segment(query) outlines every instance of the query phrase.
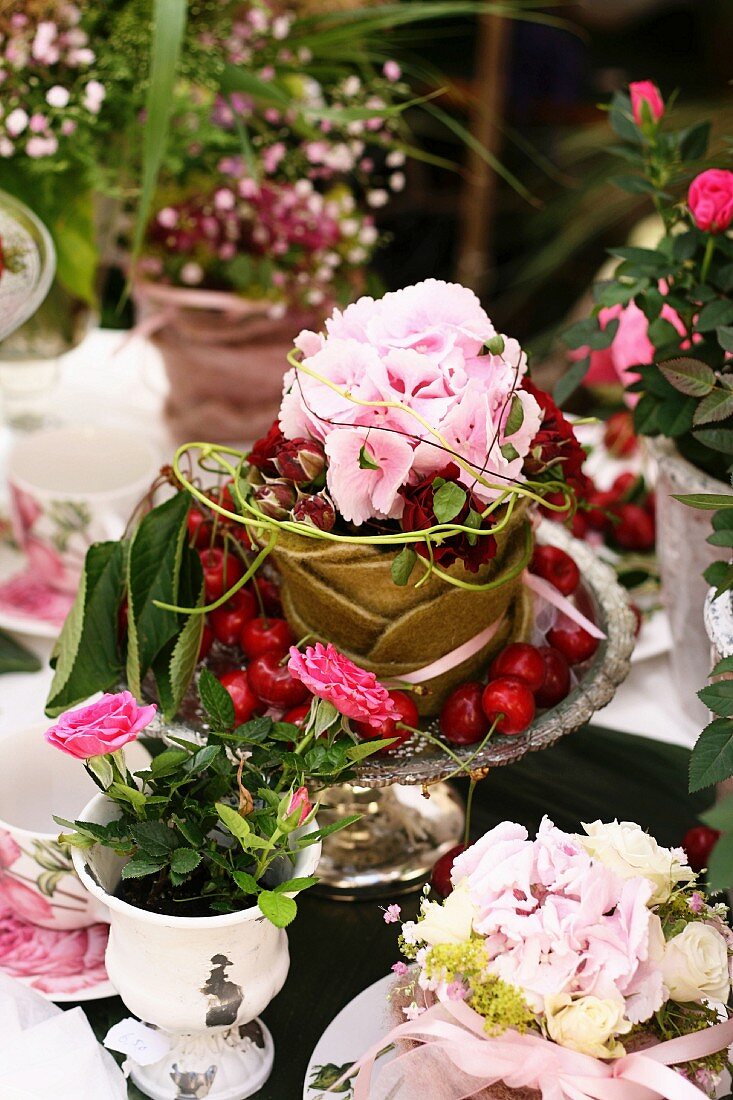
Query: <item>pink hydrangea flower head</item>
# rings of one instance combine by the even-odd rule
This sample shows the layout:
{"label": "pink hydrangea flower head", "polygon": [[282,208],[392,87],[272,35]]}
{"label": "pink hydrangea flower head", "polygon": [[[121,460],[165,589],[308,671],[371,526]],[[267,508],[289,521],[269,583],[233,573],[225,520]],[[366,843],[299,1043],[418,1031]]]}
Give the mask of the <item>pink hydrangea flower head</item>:
{"label": "pink hydrangea flower head", "polygon": [[81,708],[65,712],[44,735],[47,742],[78,759],[87,759],[94,756],[109,754],[123,748],[126,744],[136,739],[139,733],[152,721],[157,709],[155,704],[140,706],[128,690],[115,694],[105,694],[97,701]]}
{"label": "pink hydrangea flower head", "polygon": [[344,519],[359,526],[371,517],[388,518],[400,518],[405,502],[399,495],[399,489],[407,480],[413,464],[413,448],[404,437],[375,429],[345,428],[332,431],[326,439],[325,448],[329,462],[327,484],[332,497]]}
{"label": "pink hydrangea flower head", "polygon": [[664,101],[657,85],[650,80],[629,83],[629,88],[633,117],[637,126],[641,126],[643,122],[643,105],[646,103],[653,122],[658,122],[663,116],[665,112]]}
{"label": "pink hydrangea flower head", "polygon": [[341,714],[349,718],[377,726],[391,719],[399,721],[400,715],[386,688],[379,682],[374,674],[359,667],[338,651],[332,643],[324,644],[320,642],[301,651],[291,646],[288,665],[291,675],[298,679],[315,695],[332,703]]}

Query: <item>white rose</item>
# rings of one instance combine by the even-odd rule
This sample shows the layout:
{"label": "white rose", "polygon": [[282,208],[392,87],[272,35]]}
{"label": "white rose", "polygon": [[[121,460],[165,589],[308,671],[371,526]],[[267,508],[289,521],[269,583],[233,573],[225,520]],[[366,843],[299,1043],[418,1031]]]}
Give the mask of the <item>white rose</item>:
{"label": "white rose", "polygon": [[723,1002],[727,1001],[730,988],[728,949],[725,939],[717,930],[704,923],[697,921],[687,925],[684,930],[667,943],[662,963],[662,975],[671,999],[681,1002],[691,1002],[706,999]]}
{"label": "white rose", "polygon": [[423,917],[415,926],[414,933],[416,940],[434,946],[438,944],[462,944],[470,939],[475,911],[470,895],[468,881],[464,880],[453,891],[443,903],[429,902],[423,905]]}
{"label": "white rose", "polygon": [[662,903],[669,898],[676,883],[693,881],[695,876],[690,867],[682,863],[678,853],[662,847],[637,824],[617,821],[606,823],[598,821],[589,824],[583,823],[583,827],[588,835],[577,838],[591,857],[598,860],[623,878],[644,877],[653,885],[653,892],[648,904],[652,906]]}
{"label": "white rose", "polygon": [[561,1046],[593,1057],[606,1059],[622,1057],[626,1052],[617,1037],[630,1032],[632,1024],[624,1018],[624,998],[610,999],[601,999],[591,995],[574,998],[567,994],[555,994],[545,996],[546,1027],[550,1038]]}

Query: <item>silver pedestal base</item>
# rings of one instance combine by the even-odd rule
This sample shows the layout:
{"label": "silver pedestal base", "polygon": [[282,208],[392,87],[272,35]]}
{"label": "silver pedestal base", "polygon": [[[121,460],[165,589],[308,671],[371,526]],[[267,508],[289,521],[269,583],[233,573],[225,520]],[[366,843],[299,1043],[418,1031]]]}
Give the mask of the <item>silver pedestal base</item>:
{"label": "silver pedestal base", "polygon": [[358,823],[324,840],[322,856],[318,868],[318,893],[340,900],[355,900],[367,898],[390,898],[419,889],[428,877],[437,859],[462,840],[465,816],[461,798],[445,783],[435,783],[428,788],[429,797],[424,797],[420,785],[394,785],[378,789],[349,785],[330,789],[323,794],[318,819],[321,826],[358,812],[363,815]]}

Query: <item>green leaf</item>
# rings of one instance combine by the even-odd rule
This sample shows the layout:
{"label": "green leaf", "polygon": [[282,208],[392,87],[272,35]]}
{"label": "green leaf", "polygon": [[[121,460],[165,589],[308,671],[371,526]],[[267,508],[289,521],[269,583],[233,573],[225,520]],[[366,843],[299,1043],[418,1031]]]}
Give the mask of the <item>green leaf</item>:
{"label": "green leaf", "polygon": [[714,330],[721,326],[729,325],[733,320],[733,302],[726,299],[715,299],[704,306],[696,320],[695,325],[697,331],[702,333]]}
{"label": "green leaf", "polygon": [[698,692],[698,696],[703,704],[716,715],[727,718],[733,716],[733,681],[726,680],[708,685]]}
{"label": "green leaf", "polygon": [[723,508],[733,508],[733,492],[729,495],[717,494],[681,494],[673,495],[673,498],[691,507],[701,510],[715,510]]}
{"label": "green leaf", "polygon": [[610,255],[625,261],[629,261],[638,266],[652,270],[662,267],[666,270],[669,266],[669,262],[664,255],[653,249],[627,246],[608,249]]}
{"label": "green leaf", "polygon": [[[175,642],[168,665],[169,709],[164,713],[164,717],[169,720],[175,716],[193,679],[198,659],[205,622],[204,614],[190,614]],[[186,591],[181,594],[185,606],[202,606],[204,601],[203,572],[199,555],[185,546],[182,567],[192,572],[195,590],[190,597]]]}
{"label": "green leaf", "polygon": [[229,692],[209,670],[204,668],[199,675],[198,688],[200,700],[215,730],[220,731],[231,730],[235,722],[235,708]]}
{"label": "green leaf", "polygon": [[642,278],[630,283],[611,280],[605,284],[597,283],[593,290],[595,302],[600,306],[609,307],[620,304],[626,306],[635,296],[648,287],[649,283],[649,278]]}
{"label": "green leaf", "polygon": [[716,388],[699,403],[692,422],[696,425],[724,420],[733,414],[733,391],[728,389]]}
{"label": "green leaf", "polygon": [[153,758],[150,764],[150,769],[153,779],[157,780],[167,776],[173,774],[179,770],[182,764],[190,758],[191,754],[183,749],[168,749]]}
{"label": "green leaf", "polygon": [[460,512],[466,503],[467,491],[455,482],[446,482],[433,494],[433,509],[435,517],[440,524],[450,523]]}
{"label": "green leaf", "polygon": [[695,124],[681,131],[678,136],[680,157],[685,161],[695,160],[704,156],[707,150],[711,126],[709,120]]}
{"label": "green leaf", "polygon": [[349,815],[345,817],[307,834],[299,839],[298,844],[299,849],[309,846],[340,830],[348,827],[361,819],[361,814]]}
{"label": "green leaf", "polygon": [[730,794],[725,796],[722,800],[717,802],[701,816],[702,820],[711,827],[723,831],[727,831],[733,829],[733,795]]}
{"label": "green leaf", "polygon": [[202,858],[201,854],[190,848],[182,848],[174,849],[170,860],[171,868],[177,875],[189,875],[201,862]]}
{"label": "green leaf", "polygon": [[681,261],[687,261],[693,258],[697,250],[700,238],[698,233],[694,231],[689,231],[673,237],[673,255],[676,260]]}
{"label": "green leaf", "polygon": [[0,674],[19,672],[35,672],[41,669],[41,663],[33,653],[17,642],[4,631],[0,630]]}
{"label": "green leaf", "polygon": [[294,899],[284,894],[279,894],[272,891],[262,891],[258,898],[258,906],[265,917],[278,928],[285,928],[291,923],[297,914],[297,905]]}
{"label": "green leaf", "polygon": [[154,601],[175,605],[177,601],[183,551],[187,530],[186,522],[190,500],[185,492],[180,492],[149,512],[141,521],[132,538],[128,559],[128,645],[127,678],[131,693],[141,696],[141,683],[155,658],[180,630],[179,614],[156,607]]}
{"label": "green leaf", "polygon": [[641,176],[624,175],[611,177],[611,182],[622,191],[631,194],[654,194],[656,190],[655,186],[648,180]]}
{"label": "green leaf", "polygon": [[[708,885],[711,890],[722,890],[730,886],[733,881],[733,832],[727,832],[718,838],[710,856],[707,877]],[[702,815],[702,820],[706,819],[707,815]]]}
{"label": "green leaf", "polygon": [[308,876],[306,877],[297,877],[286,881],[277,885],[272,892],[276,893],[296,893],[307,889],[317,884],[319,880],[317,876]]}
{"label": "green leaf", "polygon": [[143,159],[140,197],[138,203],[133,244],[133,256],[137,256],[141,246],[160,169],[168,142],[170,120],[174,102],[174,90],[187,20],[188,0],[154,0],[153,27],[151,47],[150,73],[146,103],[145,123],[143,127],[142,144]]}
{"label": "green leaf", "polygon": [[94,216],[94,195],[89,191],[83,190],[79,191],[66,187],[62,211],[54,220],[52,230],[56,252],[56,278],[70,294],[93,306],[97,300],[96,278],[99,266],[99,256],[96,242],[98,234]]}
{"label": "green leaf", "polygon": [[251,831],[249,824],[234,808],[221,803],[216,803],[215,808],[221,822],[228,830],[234,836],[241,842],[249,842]]}
{"label": "green leaf", "polygon": [[520,457],[517,450],[511,442],[506,442],[500,445],[499,449],[502,455],[507,462],[511,462]]}
{"label": "green leaf", "polygon": [[118,781],[112,783],[107,789],[107,794],[116,801],[123,801],[129,803],[137,813],[143,810],[146,804],[146,796],[138,789]]}
{"label": "green leaf", "polygon": [[656,415],[657,427],[663,434],[674,438],[684,434],[691,429],[697,405],[696,399],[684,396],[675,396],[660,403],[657,408]]}
{"label": "green leaf", "polygon": [[733,672],[733,656],[729,656],[720,660],[711,671],[711,676],[718,676],[729,672]]}
{"label": "green leaf", "polygon": [[118,611],[122,599],[127,544],[123,542],[106,542],[92,545],[88,550],[80,583],[73,606],[65,622],[55,650],[55,672],[46,706],[46,713],[52,717],[85,700],[98,691],[107,691],[118,683],[122,671],[117,641]]}
{"label": "green leaf", "polygon": [[630,104],[629,96],[618,91],[613,97],[609,113],[609,122],[615,133],[625,141],[638,145],[642,145],[642,136],[634,120]]}
{"label": "green leaf", "polygon": [[221,745],[206,745],[194,754],[182,767],[182,771],[192,776],[200,773],[208,768],[214,759],[220,755],[222,751]]}
{"label": "green leaf", "polygon": [[416,551],[411,546],[405,546],[396,556],[392,562],[390,571],[393,582],[399,586],[403,586],[407,584],[417,559]]}
{"label": "green leaf", "polygon": [[697,431],[693,433],[695,439],[711,449],[727,454],[733,454],[733,429],[705,429]]}
{"label": "green leaf", "polygon": [[657,349],[673,345],[679,346],[680,337],[675,327],[668,321],[661,317],[659,317],[648,325],[648,336],[653,345]]}
{"label": "green leaf", "polygon": [[522,403],[518,393],[513,393],[511,401],[510,411],[505,424],[504,433],[505,437],[511,436],[520,430],[524,421],[524,412]]}
{"label": "green leaf", "polygon": [[[706,540],[710,545],[722,547],[733,547],[733,530],[730,529],[713,532]],[[733,443],[731,448],[733,451]]]}
{"label": "green leaf", "polygon": [[554,387],[553,397],[558,406],[562,406],[582,383],[590,367],[590,357],[586,356],[577,361],[559,378]]}
{"label": "green leaf", "polygon": [[349,761],[356,763],[370,756],[395,742],[396,738],[387,738],[364,741],[351,746],[347,749],[346,754]]}
{"label": "green leaf", "polygon": [[733,586],[733,567],[727,563],[722,561],[715,561],[708,566],[703,572],[703,576],[708,584],[716,589],[715,598],[717,598]]}
{"label": "green leaf", "polygon": [[260,892],[260,888],[254,876],[247,872],[241,871],[233,871],[232,876],[237,885],[245,894],[254,895]]}
{"label": "green leaf", "polygon": [[659,363],[659,369],[668,382],[678,391],[692,397],[705,397],[712,390],[716,383],[716,376],[713,370],[704,362],[690,358],[683,357]]}
{"label": "green leaf", "polygon": [[717,339],[721,347],[728,352],[733,352],[733,326],[720,325],[716,330]]}
{"label": "green leaf", "polygon": [[154,874],[160,871],[165,864],[160,861],[138,857],[130,860],[123,868],[121,874],[122,879],[130,879],[139,878]]}
{"label": "green leaf", "polygon": [[733,775],[733,722],[724,718],[715,718],[700,734],[691,754],[690,765],[690,791],[693,792],[713,785]]}
{"label": "green leaf", "polygon": [[363,444],[359,452],[359,468],[367,470],[378,470],[382,468],[380,466],[367,451],[366,444]]}

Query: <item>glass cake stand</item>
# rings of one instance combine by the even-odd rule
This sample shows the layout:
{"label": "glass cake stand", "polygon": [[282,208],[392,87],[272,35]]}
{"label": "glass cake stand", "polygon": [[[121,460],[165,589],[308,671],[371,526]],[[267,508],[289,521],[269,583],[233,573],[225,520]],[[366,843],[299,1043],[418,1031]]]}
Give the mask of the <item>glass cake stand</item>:
{"label": "glass cake stand", "polygon": [[[465,820],[462,798],[443,779],[456,773],[456,762],[431,745],[414,737],[392,753],[370,757],[357,768],[357,780],[321,792],[318,819],[323,826],[348,814],[362,814],[360,822],[325,839],[318,869],[318,892],[342,900],[397,896],[421,887],[438,858],[462,840]],[[607,635],[590,661],[576,670],[579,681],[562,703],[539,714],[524,734],[510,737],[495,735],[478,755],[474,756],[476,746],[451,747],[462,761],[470,759],[472,772],[513,764],[528,753],[543,750],[588,722],[595,712],[610,702],[628,672],[635,639],[635,620],[625,593],[611,567],[600,560],[589,545],[574,538],[561,526],[546,520],[538,524],[538,542],[560,547],[571,555],[580,569],[584,609]],[[203,733],[206,727],[190,712],[181,724],[160,723],[159,735]],[[436,721],[429,729],[435,736],[440,732]],[[156,733],[155,723],[148,730]]]}

